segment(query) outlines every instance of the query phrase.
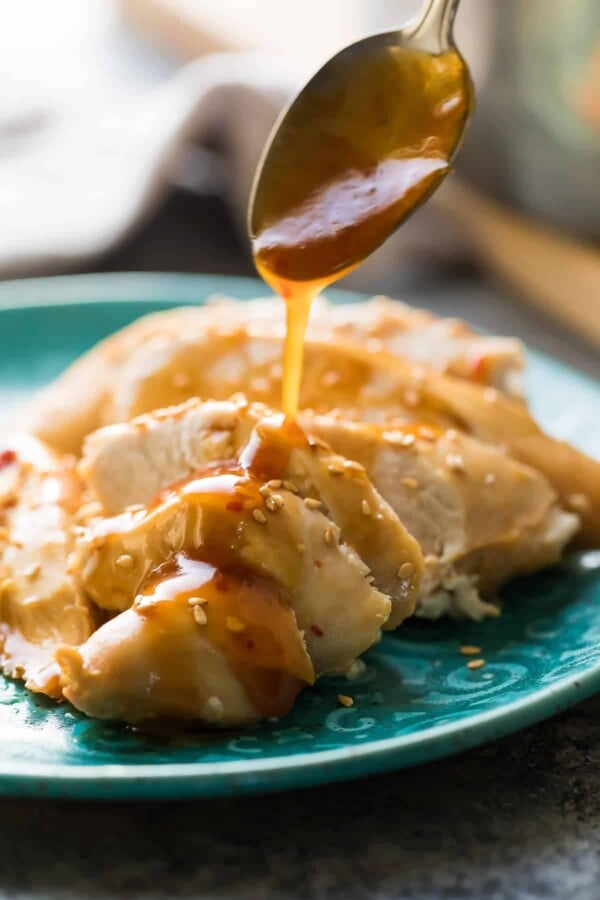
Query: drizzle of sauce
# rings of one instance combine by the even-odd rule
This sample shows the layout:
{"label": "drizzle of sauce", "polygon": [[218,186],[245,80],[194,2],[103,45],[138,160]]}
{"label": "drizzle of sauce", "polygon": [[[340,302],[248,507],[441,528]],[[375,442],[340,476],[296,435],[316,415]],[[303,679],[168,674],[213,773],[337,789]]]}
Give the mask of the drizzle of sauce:
{"label": "drizzle of sauce", "polygon": [[[307,437],[297,424],[280,415],[260,422],[237,459],[213,464],[161,492],[149,510],[123,514],[99,524],[95,532],[102,542],[120,541],[120,536],[133,531],[157,516],[156,528],[168,536],[170,511],[184,509],[184,535],[179,530],[177,540],[182,548],[146,575],[131,608],[120,616],[129,623],[126,630],[143,628],[144,639],[152,648],[160,644],[151,636],[161,630],[168,645],[170,633],[175,645],[189,629],[199,629],[200,635],[223,653],[261,716],[280,716],[289,711],[303,686],[314,683],[315,673],[284,588],[244,564],[247,526],[260,527],[261,515],[266,522],[266,505],[260,490],[268,480],[283,479],[293,448],[307,445]],[[194,682],[193,671],[184,671],[186,664],[161,652],[154,671],[157,696],[175,696],[186,684]],[[101,589],[105,591],[106,575],[97,569]],[[187,601],[200,597],[199,612]],[[114,587],[123,571],[115,571],[111,580]],[[134,569],[125,569],[124,576],[136,578]],[[128,587],[135,592],[135,580]]]}
{"label": "drizzle of sauce", "polygon": [[458,52],[448,51],[438,55],[391,46],[381,49],[366,48],[329,74],[318,73],[290,108],[269,151],[256,190],[250,227],[255,263],[261,276],[285,301],[287,308],[287,330],[284,357],[283,410],[288,417],[296,416],[301,381],[303,340],[311,302],[322,289],[351,271],[390,235],[413,210],[425,200],[448,171],[471,104],[471,87],[467,71]]}
{"label": "drizzle of sauce", "polygon": [[292,611],[281,590],[271,582],[242,567],[221,568],[182,553],[160,566],[151,576],[133,605],[134,611],[159,627],[172,615],[172,606],[184,607],[191,620],[195,610],[188,602],[191,597],[204,601],[200,606],[206,624],[190,623],[190,627],[200,629],[200,635],[221,651],[245,688],[251,702],[263,716],[281,716],[291,709],[295,699],[305,685],[314,683],[314,671],[306,652]]}

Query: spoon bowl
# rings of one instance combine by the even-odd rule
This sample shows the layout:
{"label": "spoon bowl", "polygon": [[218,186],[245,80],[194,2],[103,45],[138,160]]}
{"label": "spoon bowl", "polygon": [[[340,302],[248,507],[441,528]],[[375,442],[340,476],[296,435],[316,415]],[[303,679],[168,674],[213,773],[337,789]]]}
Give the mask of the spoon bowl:
{"label": "spoon bowl", "polygon": [[428,0],[421,16],[400,30],[372,35],[340,51],[321,68],[283,112],[270,137],[257,170],[249,208],[249,229],[260,274],[280,293],[288,282],[331,283],[368,256],[428,197],[449,171],[472,106],[472,88],[468,69],[452,40],[452,25],[459,0]]}

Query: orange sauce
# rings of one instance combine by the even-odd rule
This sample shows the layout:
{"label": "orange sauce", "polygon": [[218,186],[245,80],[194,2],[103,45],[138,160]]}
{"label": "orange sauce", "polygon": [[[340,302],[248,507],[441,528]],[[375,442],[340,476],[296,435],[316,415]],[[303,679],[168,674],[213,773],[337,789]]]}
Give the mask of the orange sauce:
{"label": "orange sauce", "polygon": [[[195,609],[187,603],[191,597],[205,601],[199,606],[205,618],[204,626],[192,621],[192,627],[201,629],[202,636],[222,652],[244,687],[255,708],[264,716],[280,716],[286,713],[303,687],[314,682],[314,671],[306,654],[295,618],[286,599],[276,585],[241,567],[227,569],[216,567],[200,559],[193,559],[182,553],[164,563],[152,575],[134,603],[134,611],[146,618],[154,619],[160,628],[161,621],[168,623],[174,604],[185,608],[191,620]],[[172,662],[177,668],[179,660]]]}
{"label": "orange sauce", "polygon": [[[145,635],[162,633],[165,645],[179,642],[188,616],[190,629],[201,629],[201,636],[221,651],[244,686],[251,701],[262,716],[281,716],[289,710],[301,689],[316,677],[284,588],[243,564],[247,527],[258,527],[255,512],[265,515],[265,500],[259,490],[269,480],[283,478],[293,448],[307,443],[306,435],[296,423],[279,416],[261,421],[237,459],[211,465],[161,492],[148,510],[107,519],[96,533],[106,542],[139,526],[141,517],[163,517],[172,508],[186,508],[184,550],[169,558],[147,576],[129,613],[128,628],[137,629],[143,621]],[[179,684],[194,681],[183,660],[161,654],[157,661],[157,685],[170,696],[176,696]],[[195,609],[188,602],[190,597],[201,598],[201,623],[194,621]]]}
{"label": "orange sauce", "polygon": [[382,50],[366,49],[345,64],[336,66],[331,75],[318,73],[291,107],[268,153],[256,190],[250,227],[256,266],[263,279],[284,299],[287,307],[287,331],[284,358],[283,409],[289,418],[297,414],[301,377],[303,339],[311,303],[321,290],[355,268],[429,195],[448,171],[470,108],[471,88],[468,73],[457,51],[437,55],[390,46]]}

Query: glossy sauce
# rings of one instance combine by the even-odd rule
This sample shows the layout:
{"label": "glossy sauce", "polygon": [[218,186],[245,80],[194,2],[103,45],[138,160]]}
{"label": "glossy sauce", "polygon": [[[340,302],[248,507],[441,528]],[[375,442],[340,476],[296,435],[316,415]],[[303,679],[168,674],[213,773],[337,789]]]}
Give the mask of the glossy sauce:
{"label": "glossy sauce", "polygon": [[392,46],[374,51],[368,48],[343,64],[328,64],[293,104],[268,153],[255,194],[250,226],[256,267],[264,279],[283,298],[287,306],[287,331],[284,361],[283,410],[291,418],[297,413],[301,375],[303,338],[311,302],[322,289],[349,272],[382,243],[431,192],[448,171],[470,108],[471,88],[467,70],[458,52],[450,51],[437,55]]}
{"label": "glossy sauce", "polygon": [[[305,650],[294,616],[286,599],[276,585],[243,568],[220,568],[181,553],[161,566],[155,571],[134,603],[134,611],[160,626],[167,623],[173,612],[173,605],[183,607],[191,619],[195,611],[188,603],[189,597],[197,597],[205,601],[200,607],[206,618],[205,624],[191,623],[193,628],[200,629],[200,635],[221,651],[245,688],[250,700],[262,716],[281,716],[287,712],[303,687],[314,682],[314,671]],[[177,669],[179,661],[173,660]]]}
{"label": "glossy sauce", "polygon": [[[140,526],[145,516],[168,517],[170,508],[186,508],[184,549],[159,566],[144,581],[131,610],[126,612],[129,631],[143,627],[144,639],[153,647],[158,645],[151,635],[161,632],[168,646],[170,634],[175,645],[190,628],[199,630],[199,634],[223,653],[261,716],[280,716],[289,710],[303,686],[314,683],[314,671],[284,589],[243,564],[247,526],[258,527],[253,513],[268,514],[260,490],[267,480],[283,478],[293,447],[305,445],[307,439],[300,426],[279,416],[259,423],[238,459],[212,465],[160,493],[149,511],[114,517],[101,525],[98,533],[106,542]],[[194,682],[193,673],[185,671],[185,662],[162,654],[157,658],[156,691],[171,696],[183,695],[186,684]],[[200,606],[207,620],[203,625],[194,620],[194,608],[187,603],[191,596],[207,601]]]}

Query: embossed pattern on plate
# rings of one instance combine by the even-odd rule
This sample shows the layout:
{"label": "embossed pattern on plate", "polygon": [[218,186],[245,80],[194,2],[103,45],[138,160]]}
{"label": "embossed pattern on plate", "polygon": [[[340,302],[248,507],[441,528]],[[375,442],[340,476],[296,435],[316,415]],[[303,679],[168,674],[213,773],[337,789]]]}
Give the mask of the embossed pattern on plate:
{"label": "embossed pattern on plate", "polygon": [[[93,722],[69,707],[32,695],[16,683],[0,679],[0,792],[42,795],[113,797],[165,797],[226,794],[254,790],[273,790],[359,776],[425,761],[497,737],[551,714],[600,688],[600,551],[570,557],[559,567],[510,585],[505,594],[505,611],[502,618],[485,623],[411,623],[386,638],[366,656],[367,668],[358,679],[328,678],[303,695],[292,714],[279,722],[267,722],[239,734],[146,735],[117,723]],[[3,285],[0,289],[0,410],[50,377],[87,346],[138,315],[169,305],[200,301],[215,291],[246,297],[261,293],[259,282],[224,278],[169,276],[80,276]],[[535,356],[531,359],[534,407],[548,429],[574,440],[590,453],[599,454],[600,395],[596,384],[549,360]],[[480,645],[486,664],[482,669],[468,670],[458,648],[464,643]],[[350,694],[356,703],[351,709],[339,706],[337,694]],[[577,398],[577,403],[554,404],[556,396]],[[11,306],[24,299],[21,309]]]}

